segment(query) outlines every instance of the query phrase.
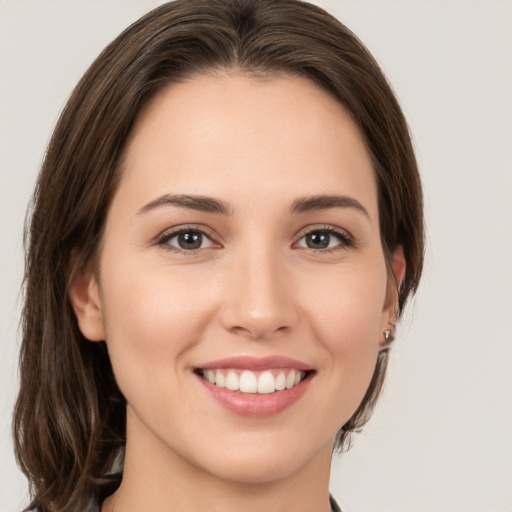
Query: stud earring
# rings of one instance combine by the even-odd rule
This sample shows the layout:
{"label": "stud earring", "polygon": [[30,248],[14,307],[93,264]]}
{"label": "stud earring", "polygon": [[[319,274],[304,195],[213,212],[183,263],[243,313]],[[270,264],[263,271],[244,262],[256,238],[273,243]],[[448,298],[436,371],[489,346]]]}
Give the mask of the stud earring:
{"label": "stud earring", "polygon": [[383,331],[384,340],[382,344],[381,345],[381,349],[385,349],[389,347],[389,346],[394,340],[394,333],[392,329],[387,329]]}

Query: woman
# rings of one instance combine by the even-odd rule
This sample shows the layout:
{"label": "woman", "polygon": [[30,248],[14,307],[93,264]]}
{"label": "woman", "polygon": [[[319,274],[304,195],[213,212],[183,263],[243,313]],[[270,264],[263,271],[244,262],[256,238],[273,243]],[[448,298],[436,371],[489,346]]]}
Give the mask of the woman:
{"label": "woman", "polygon": [[397,320],[418,284],[422,268],[423,234],[421,188],[407,126],[400,109],[377,64],[351,32],[320,8],[298,1],[181,0],[160,6],[124,31],[96,60],[75,89],[55,129],[38,182],[29,226],[20,388],[14,426],[18,459],[33,488],[32,508],[38,510],[272,510],[337,510],[328,493],[331,451],[346,448],[350,434],[366,423],[379,395]]}

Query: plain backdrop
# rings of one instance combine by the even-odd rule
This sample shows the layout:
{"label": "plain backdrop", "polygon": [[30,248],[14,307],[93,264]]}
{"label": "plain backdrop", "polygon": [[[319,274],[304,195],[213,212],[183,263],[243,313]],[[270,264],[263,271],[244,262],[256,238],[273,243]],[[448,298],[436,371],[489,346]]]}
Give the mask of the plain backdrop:
{"label": "plain backdrop", "polygon": [[[512,508],[512,195],[512,3],[507,0],[326,0],[318,2],[349,26],[373,52],[389,78],[409,120],[424,181],[428,235],[427,261],[421,289],[398,333],[384,396],[368,428],[357,437],[353,449],[334,461],[331,489],[345,512],[510,512]],[[10,433],[11,413],[17,386],[18,323],[23,262],[22,231],[25,211],[50,134],[69,93],[92,60],[123,28],[162,1],[151,0],[0,0],[0,213],[1,217],[0,290],[0,511],[19,511],[27,498],[26,483],[15,464]]]}

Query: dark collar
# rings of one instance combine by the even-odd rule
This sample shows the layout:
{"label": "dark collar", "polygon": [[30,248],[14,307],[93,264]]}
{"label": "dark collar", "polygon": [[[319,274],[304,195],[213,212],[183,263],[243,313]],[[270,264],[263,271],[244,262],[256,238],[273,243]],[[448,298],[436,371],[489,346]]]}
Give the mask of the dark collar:
{"label": "dark collar", "polygon": [[335,500],[332,496],[333,495],[329,495],[329,499],[332,512],[342,512],[339,506]]}

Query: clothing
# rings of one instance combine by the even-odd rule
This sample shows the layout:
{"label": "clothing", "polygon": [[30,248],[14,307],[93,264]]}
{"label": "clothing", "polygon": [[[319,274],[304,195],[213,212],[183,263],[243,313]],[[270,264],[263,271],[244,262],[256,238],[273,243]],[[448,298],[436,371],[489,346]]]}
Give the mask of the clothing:
{"label": "clothing", "polygon": [[330,504],[331,506],[332,512],[342,512],[339,506],[332,496],[333,495],[329,495]]}
{"label": "clothing", "polygon": [[[89,504],[83,512],[100,512],[102,502],[117,489],[120,483],[120,479],[116,479],[101,486],[96,496],[92,497]],[[342,512],[340,508],[334,498],[330,494],[329,499],[332,512]]]}

